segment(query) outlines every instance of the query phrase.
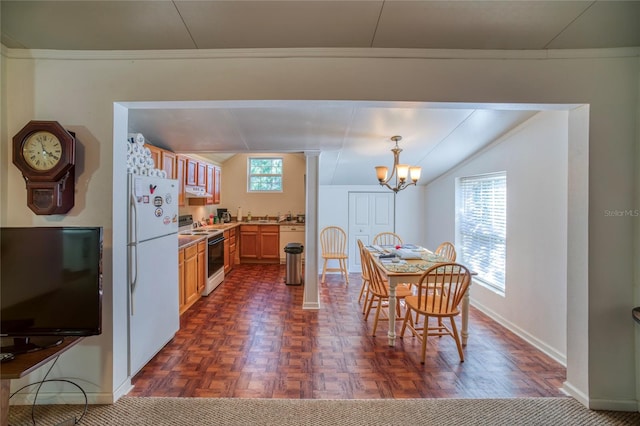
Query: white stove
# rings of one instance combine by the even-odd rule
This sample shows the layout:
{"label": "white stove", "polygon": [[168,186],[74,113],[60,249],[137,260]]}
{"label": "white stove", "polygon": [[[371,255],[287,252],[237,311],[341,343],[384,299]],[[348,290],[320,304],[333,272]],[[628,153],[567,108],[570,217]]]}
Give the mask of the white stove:
{"label": "white stove", "polygon": [[205,237],[207,241],[207,280],[202,295],[207,296],[224,281],[224,231],[217,229],[205,228],[194,222],[191,215],[179,216],[179,236],[200,237]]}

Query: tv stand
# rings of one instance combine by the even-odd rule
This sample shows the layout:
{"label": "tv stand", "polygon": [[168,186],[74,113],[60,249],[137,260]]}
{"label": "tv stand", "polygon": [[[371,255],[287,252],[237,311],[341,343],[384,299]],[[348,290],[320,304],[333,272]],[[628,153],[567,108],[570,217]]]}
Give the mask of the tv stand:
{"label": "tv stand", "polygon": [[8,426],[8,420],[10,386],[11,380],[23,377],[50,361],[81,341],[84,337],[65,337],[59,345],[54,346],[35,351],[28,352],[17,354],[13,360],[3,363],[0,369],[1,388],[0,395],[0,426]]}
{"label": "tv stand", "polygon": [[13,337],[13,344],[5,346],[4,343],[0,348],[0,353],[12,353],[15,355],[41,350],[59,345],[63,342],[63,338],[59,336],[37,336],[33,337]]}

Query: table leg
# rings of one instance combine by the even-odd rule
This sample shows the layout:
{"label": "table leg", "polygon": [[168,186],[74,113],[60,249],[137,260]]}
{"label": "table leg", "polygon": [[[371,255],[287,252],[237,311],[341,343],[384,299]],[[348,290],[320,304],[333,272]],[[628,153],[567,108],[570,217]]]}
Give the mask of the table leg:
{"label": "table leg", "polygon": [[470,298],[469,289],[468,287],[463,298],[462,305],[461,319],[462,323],[461,337],[462,339],[462,345],[466,346],[468,337],[468,322],[469,310]]}
{"label": "table leg", "polygon": [[1,379],[0,404],[0,426],[7,426],[8,424],[9,398],[10,396],[10,385],[11,379]]}
{"label": "table leg", "polygon": [[396,335],[395,331],[396,309],[396,289],[397,283],[393,280],[389,278],[389,294],[388,311],[389,319],[388,342],[389,346],[395,346],[395,341]]}

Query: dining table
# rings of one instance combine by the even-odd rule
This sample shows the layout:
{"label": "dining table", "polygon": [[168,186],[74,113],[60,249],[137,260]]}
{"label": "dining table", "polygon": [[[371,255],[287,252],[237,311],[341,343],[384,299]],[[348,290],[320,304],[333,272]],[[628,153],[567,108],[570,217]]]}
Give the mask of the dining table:
{"label": "dining table", "polygon": [[[394,247],[384,246],[365,246],[371,252],[375,264],[387,279],[389,284],[389,299],[388,306],[396,306],[396,287],[400,284],[417,284],[425,271],[432,266],[450,261],[427,249],[410,243],[398,249]],[[469,296],[470,284],[462,300],[461,315],[461,337],[462,345],[466,345],[468,337]],[[396,314],[395,309],[389,309],[388,320],[389,320],[388,341],[389,346],[395,346],[396,334],[395,330]],[[470,271],[471,276],[477,275],[477,273]]]}

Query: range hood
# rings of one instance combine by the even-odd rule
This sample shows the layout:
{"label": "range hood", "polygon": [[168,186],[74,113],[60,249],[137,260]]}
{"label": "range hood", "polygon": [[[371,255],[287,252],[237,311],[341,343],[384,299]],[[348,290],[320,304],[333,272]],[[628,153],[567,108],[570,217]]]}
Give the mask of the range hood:
{"label": "range hood", "polygon": [[185,197],[190,198],[203,198],[212,197],[212,194],[207,193],[205,188],[200,186],[197,186],[187,185],[184,187]]}

